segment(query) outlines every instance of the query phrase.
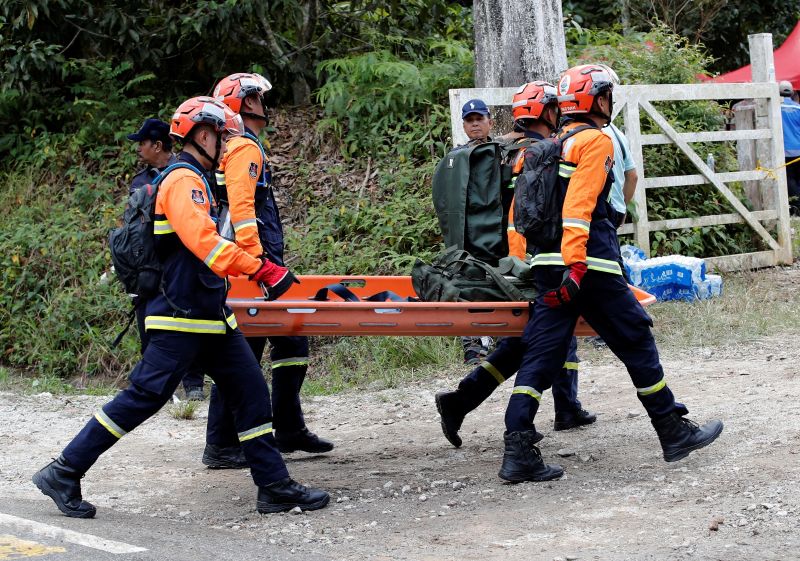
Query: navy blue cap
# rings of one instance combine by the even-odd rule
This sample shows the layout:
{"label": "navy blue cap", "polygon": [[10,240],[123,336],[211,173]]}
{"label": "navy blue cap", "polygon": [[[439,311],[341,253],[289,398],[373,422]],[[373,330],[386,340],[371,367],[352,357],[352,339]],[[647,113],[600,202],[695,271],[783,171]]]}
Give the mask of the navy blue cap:
{"label": "navy blue cap", "polygon": [[130,140],[139,142],[145,140],[160,141],[170,140],[169,133],[169,125],[161,120],[153,118],[147,118],[144,122],[138,132],[126,136]]}
{"label": "navy blue cap", "polygon": [[478,113],[487,116],[491,115],[488,107],[483,100],[479,99],[473,99],[468,101],[463,105],[462,110],[462,120],[466,119],[467,116],[471,113]]}

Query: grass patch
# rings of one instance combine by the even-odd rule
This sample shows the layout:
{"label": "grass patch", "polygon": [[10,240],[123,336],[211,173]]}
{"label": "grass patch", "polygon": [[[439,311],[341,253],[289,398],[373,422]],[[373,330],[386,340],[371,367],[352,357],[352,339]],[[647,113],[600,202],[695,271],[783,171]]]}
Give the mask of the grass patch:
{"label": "grass patch", "polygon": [[706,346],[724,346],[736,343],[752,341],[761,337],[800,331],[797,321],[800,310],[800,268],[776,268],[750,272],[724,274],[724,288],[722,297],[694,302],[659,302],[648,309],[655,322],[655,336],[660,347],[683,348]]}
{"label": "grass patch", "polygon": [[191,420],[195,418],[198,406],[198,402],[194,401],[181,401],[170,406],[169,410],[172,417],[179,420]]}
{"label": "grass patch", "polygon": [[416,380],[439,376],[442,370],[459,366],[463,358],[460,340],[452,337],[344,337],[318,339],[311,351],[311,364],[308,377],[303,386],[303,395],[327,395],[350,389],[371,389],[394,388]]}
{"label": "grass patch", "polygon": [[80,378],[70,382],[53,374],[32,376],[28,373],[0,366],[0,390],[11,391],[26,394],[50,393],[56,395],[70,395],[77,394],[101,396],[112,395],[118,391],[120,379],[103,378],[93,379],[87,382]]}

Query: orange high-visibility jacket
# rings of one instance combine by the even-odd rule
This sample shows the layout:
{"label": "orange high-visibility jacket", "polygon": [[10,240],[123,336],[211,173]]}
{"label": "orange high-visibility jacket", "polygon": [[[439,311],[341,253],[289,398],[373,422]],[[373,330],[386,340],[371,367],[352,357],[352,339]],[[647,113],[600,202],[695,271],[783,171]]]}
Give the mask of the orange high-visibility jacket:
{"label": "orange high-visibility jacket", "polygon": [[[564,184],[568,183],[562,209],[562,236],[558,247],[539,249],[532,261],[532,265],[568,265],[578,262],[586,262],[588,269],[621,275],[619,247],[615,226],[612,222],[617,213],[610,204],[611,178],[609,174],[613,165],[613,145],[611,139],[594,126],[584,130],[567,139],[562,148],[563,161],[559,167],[559,174]],[[558,134],[562,135],[588,122],[570,120]]]}
{"label": "orange high-visibility jacket", "polygon": [[[154,231],[157,252],[163,264],[162,290],[147,303],[145,324],[146,330],[161,330],[224,334],[227,328],[235,329],[237,321],[226,304],[227,275],[253,274],[260,268],[261,262],[218,234],[213,217],[214,211],[210,193],[201,177],[191,169],[179,168],[170,172],[160,185],[156,200]],[[180,158],[202,171],[199,163],[185,152]]]}
{"label": "orange high-visibility jacket", "polygon": [[227,192],[231,222],[234,230],[237,245],[251,255],[255,257],[263,255],[264,251],[260,241],[255,206],[255,199],[257,184],[261,178],[262,156],[260,148],[250,139],[243,137],[234,137],[228,141],[228,150],[220,164],[221,182],[218,174],[217,184],[223,184]]}

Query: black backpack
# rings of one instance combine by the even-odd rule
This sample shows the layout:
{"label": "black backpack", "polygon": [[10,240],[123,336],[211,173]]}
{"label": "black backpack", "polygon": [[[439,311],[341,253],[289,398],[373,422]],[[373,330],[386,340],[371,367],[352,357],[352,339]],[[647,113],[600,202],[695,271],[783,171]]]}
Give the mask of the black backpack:
{"label": "black backpack", "polygon": [[[550,247],[560,239],[562,228],[562,215],[563,195],[562,182],[559,176],[559,167],[562,161],[561,153],[564,142],[579,132],[592,128],[589,124],[576,127],[561,138],[550,138],[537,142],[526,148],[523,172],[517,177],[515,185],[514,214],[514,228],[525,237],[529,245],[540,247]],[[569,178],[564,178],[564,183],[568,182]]]}
{"label": "black backpack", "polygon": [[439,255],[429,264],[417,260],[411,273],[413,287],[420,300],[430,302],[493,302],[506,301],[517,302],[534,300],[536,293],[530,275],[530,266],[515,257],[502,258],[496,268],[473,257],[466,251],[452,246]]}
{"label": "black backpack", "polygon": [[146,300],[153,297],[159,292],[161,284],[162,265],[155,252],[154,219],[158,186],[171,171],[180,168],[190,169],[199,175],[203,180],[209,193],[210,189],[205,177],[198,169],[188,163],[180,162],[167,167],[149,184],[138,189],[131,194],[125,209],[121,226],[110,231],[109,246],[116,274],[124,286],[127,293]]}

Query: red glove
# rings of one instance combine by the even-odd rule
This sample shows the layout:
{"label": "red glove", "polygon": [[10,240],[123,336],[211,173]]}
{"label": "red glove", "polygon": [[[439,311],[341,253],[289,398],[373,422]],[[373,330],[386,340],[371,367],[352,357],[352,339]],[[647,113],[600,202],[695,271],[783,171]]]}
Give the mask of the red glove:
{"label": "red glove", "polygon": [[561,285],[557,288],[544,293],[543,298],[544,302],[548,307],[555,308],[559,307],[572,301],[577,295],[580,289],[581,281],[587,270],[587,264],[579,261],[568,266],[567,270],[565,271]]}
{"label": "red glove", "polygon": [[292,284],[300,282],[287,268],[277,265],[266,259],[262,259],[262,265],[255,273],[249,276],[250,280],[254,280],[262,284],[267,300],[275,300],[288,291]]}

